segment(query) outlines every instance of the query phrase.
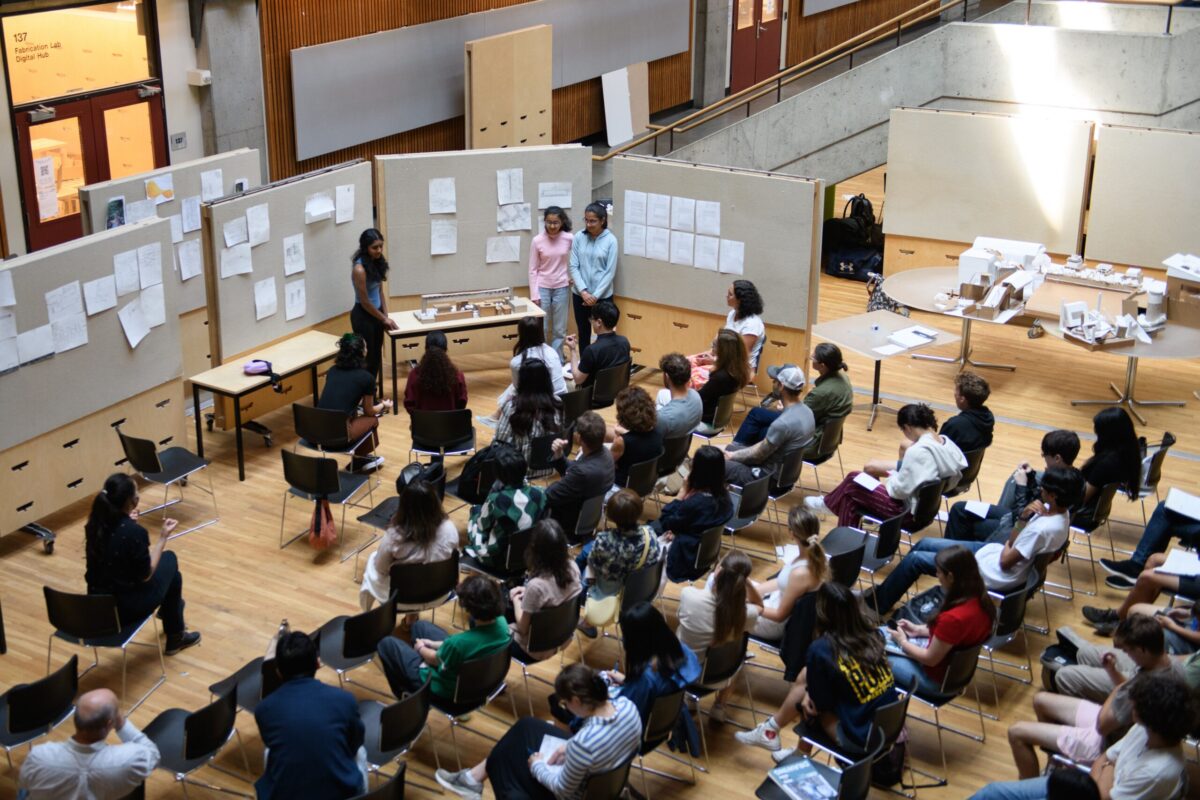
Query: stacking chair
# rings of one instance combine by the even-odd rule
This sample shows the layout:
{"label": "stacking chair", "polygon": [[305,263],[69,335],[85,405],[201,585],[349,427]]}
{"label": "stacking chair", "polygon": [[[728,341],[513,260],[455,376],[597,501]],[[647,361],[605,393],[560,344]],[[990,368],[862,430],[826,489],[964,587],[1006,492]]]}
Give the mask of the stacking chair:
{"label": "stacking chair", "polygon": [[850,527],[837,527],[830,531],[822,540],[822,545],[825,550],[832,581],[852,589],[857,582],[864,561],[868,538],[863,531]]}
{"label": "stacking chair", "polygon": [[844,431],[844,426],[847,416],[827,418],[822,426],[822,434],[817,454],[812,458],[803,461],[803,466],[811,467],[816,483],[816,489],[819,494],[824,494],[820,484],[818,467],[828,461],[836,454],[843,478],[846,476],[840,453],[840,445],[843,439]]}
{"label": "stacking chair", "polygon": [[[344,561],[350,556],[343,553],[344,549],[346,506],[369,509],[373,506],[373,485],[368,475],[339,471],[337,462],[331,458],[306,456],[282,449],[283,473],[289,487],[283,496],[280,533],[280,549],[307,535],[307,528],[285,543],[284,538],[288,500],[293,496],[312,502],[323,497],[332,505],[342,506],[341,521],[338,531],[340,561]],[[365,485],[368,494],[367,505],[362,505],[354,500]],[[367,541],[350,555],[355,555],[371,543]]]}
{"label": "stacking chair", "polygon": [[663,452],[658,461],[658,477],[665,477],[675,473],[686,458],[690,450],[693,434],[690,432],[682,436],[664,439],[663,444]]}
{"label": "stacking chair", "polygon": [[455,599],[455,589],[458,584],[460,567],[459,554],[456,550],[450,558],[440,562],[424,563],[396,563],[390,567],[390,588],[392,600],[397,612],[416,612],[430,609],[433,613],[432,621],[436,622],[436,609],[445,603]]}
{"label": "stacking chair", "polygon": [[562,433],[550,433],[530,439],[530,454],[527,466],[528,473],[532,480],[550,476],[554,472],[553,467],[554,460],[552,444],[555,440],[562,437]]}
{"label": "stacking chair", "polygon": [[[163,502],[141,512],[145,514],[164,509],[183,500],[183,487],[192,475],[207,468],[211,462],[194,454],[182,446],[169,447],[159,452],[152,440],[129,436],[117,429],[126,459],[143,480],[164,486]],[[168,538],[173,539],[183,535],[212,525],[220,520],[211,473],[208,473],[208,488],[197,487],[211,495],[214,517],[184,530],[176,530]],[[180,497],[176,500],[169,500],[169,494],[171,485],[177,485]]]}
{"label": "stacking chair", "polygon": [[[656,563],[643,566],[628,575],[621,592],[620,610],[617,622],[631,608],[641,602],[651,602],[655,599],[662,581],[662,577],[665,565],[665,558],[660,558]],[[601,636],[616,639],[623,649],[623,641],[621,637],[610,634],[606,629],[602,629]]]}
{"label": "stacking chair", "polygon": [[[582,597],[577,595],[556,606],[544,608],[530,614],[529,643],[528,653],[535,653],[564,650],[573,640],[577,645],[580,661],[584,663],[584,654],[577,633]],[[527,659],[513,655],[514,659],[521,667],[531,717],[534,713],[533,705],[528,682],[530,678],[552,686],[551,683],[536,675],[532,675],[528,670],[529,666],[543,659]]]}
{"label": "stacking chair", "polygon": [[410,412],[412,442],[409,450],[410,462],[413,454],[435,456],[441,458],[450,455],[456,456],[469,454],[475,451],[476,434],[470,409],[459,409],[450,411],[436,411],[414,410]]}
{"label": "stacking chair", "polygon": [[693,431],[694,435],[709,442],[722,435],[729,426],[732,418],[734,401],[739,393],[734,391],[720,397],[711,424],[701,422]]}
{"label": "stacking chair", "polygon": [[[429,681],[426,681],[416,692],[407,694],[395,703],[387,704],[373,700],[359,701],[359,714],[365,728],[364,745],[367,752],[368,772],[383,776],[383,767],[394,762],[398,768],[397,775],[403,776],[407,763],[399,759],[409,753],[421,736],[429,730],[427,720],[430,707]],[[432,747],[436,768],[441,768],[436,746]],[[420,786],[426,789],[441,792],[433,786]],[[430,783],[435,781],[429,776]]]}
{"label": "stacking chair", "polygon": [[752,557],[774,562],[777,557],[774,549],[777,544],[774,525],[768,525],[772,539],[772,549],[769,551],[751,548],[739,548],[736,539],[737,532],[744,530],[754,524],[767,506],[769,499],[771,475],[764,476],[749,482],[742,488],[740,493],[734,493],[734,516],[725,526],[725,531],[731,534],[730,547],[741,550]]}
{"label": "stacking chair", "polygon": [[[338,616],[325,623],[318,631],[320,661],[325,666],[335,670],[342,688],[346,682],[355,683],[346,676],[350,671],[374,660],[377,645],[396,629],[396,603],[390,600],[373,609],[353,616]],[[369,686],[354,684],[373,691]]]}
{"label": "stacking chair", "polygon": [[771,507],[771,512],[768,518],[781,528],[786,528],[786,519],[781,513],[778,503],[799,486],[799,480],[803,462],[803,448],[798,448],[787,456],[773,475],[769,484],[768,497]]}
{"label": "stacking chair", "polygon": [[1152,494],[1159,500],[1159,485],[1161,481],[1163,464],[1168,451],[1176,443],[1176,438],[1171,432],[1165,432],[1159,445],[1148,448],[1148,453],[1142,460],[1142,471],[1138,495],[1140,500],[1143,517],[1143,525],[1148,524],[1145,501]]}
{"label": "stacking chair", "polygon": [[695,765],[690,756],[686,761],[668,753],[661,753],[665,757],[687,764],[691,769],[691,780],[687,781],[669,773],[644,766],[644,758],[655,750],[670,737],[684,705],[685,691],[679,690],[654,699],[643,729],[642,743],[638,751],[637,768],[642,771],[643,787],[643,795],[649,800],[650,796],[647,780],[647,772],[678,782],[696,784]]}
{"label": "stacking chair", "polygon": [[[934,479],[921,484],[915,490],[917,501],[916,507],[912,514],[912,523],[906,528],[902,527],[901,532],[907,546],[911,547],[913,535],[920,532],[936,519],[942,502],[942,494],[946,481]],[[883,521],[869,515],[864,514],[861,519],[864,525],[879,525]]]}
{"label": "stacking chair", "polygon": [[13,765],[10,751],[49,733],[73,713],[78,689],[78,655],[73,655],[64,665],[54,672],[35,682],[15,686],[0,696],[0,747],[4,748],[10,769]]}
{"label": "stacking chair", "polygon": [[693,565],[693,574],[698,576],[692,580],[701,580],[716,566],[719,560],[724,530],[724,525],[718,525],[702,532]]}
{"label": "stacking chair", "polygon": [[[871,754],[871,763],[889,753],[904,730],[910,697],[916,682],[915,677],[908,687],[896,686],[899,696],[896,701],[877,707],[874,712],[865,749],[847,749],[843,743],[831,741],[820,726],[803,722],[796,725],[794,731],[809,745],[828,754],[843,764],[857,764],[864,755]],[[914,771],[906,753],[905,764],[915,785]]]}
{"label": "stacking chair", "polygon": [[336,410],[319,408],[300,403],[292,403],[294,427],[298,437],[296,447],[302,447],[325,454],[334,454],[345,455],[353,453],[362,443],[372,436],[373,431],[369,431],[353,442],[347,438],[347,419],[345,414]]}
{"label": "stacking chair", "polygon": [[[1092,541],[1094,533],[1102,527],[1107,527],[1112,554],[1115,559],[1116,553],[1112,538],[1110,519],[1113,500],[1120,487],[1119,483],[1114,482],[1102,487],[1096,498],[1092,527],[1087,529],[1074,524],[1071,525],[1069,539],[1077,541],[1079,536],[1083,536],[1086,540],[1088,551],[1087,559],[1091,564],[1091,569],[1093,580],[1093,591],[1089,592],[1080,590],[1083,594],[1094,595],[1098,587],[1098,578]],[[1073,555],[1069,557],[1082,559],[1083,556]]]}
{"label": "stacking chair", "polygon": [[564,393],[561,397],[563,412],[563,428],[570,428],[579,416],[592,408],[592,401],[594,389],[594,384],[589,384],[588,386]]}
{"label": "stacking chair", "polygon": [[524,575],[526,568],[525,556],[532,537],[532,528],[526,528],[515,533],[508,538],[505,545],[503,562],[497,567],[486,566],[478,559],[469,555],[461,555],[459,565],[461,570],[489,576],[503,583],[507,583],[518,580]]}
{"label": "stacking chair", "polygon": [[[871,767],[892,748],[885,746],[883,734],[878,728],[871,728],[866,750],[857,761],[846,758],[837,753],[830,754],[845,765],[840,771],[802,754],[793,754],[779,763],[783,767],[808,759],[818,773],[837,793],[836,800],[866,800],[871,792]],[[761,800],[789,800],[789,795],[768,777],[760,785],[753,795]]]}
{"label": "stacking chair", "polygon": [[942,494],[948,512],[949,506],[949,500],[960,495],[967,493],[973,484],[976,486],[978,498],[982,499],[981,490],[978,484],[978,477],[987,448],[980,448],[963,454],[968,464],[962,471],[959,480],[950,486],[945,487]]}
{"label": "stacking chair", "polygon": [[[910,714],[907,719],[933,725],[937,731],[939,748],[943,766],[943,776],[934,776],[923,773],[937,781],[929,787],[922,786],[916,788],[928,788],[947,785],[948,770],[942,734],[943,729],[978,742],[986,741],[986,731],[982,709],[979,699],[977,686],[972,686],[981,648],[980,644],[972,647],[956,649],[951,653],[939,692],[935,694],[928,694],[915,687],[909,694],[910,698],[932,709],[934,716],[933,720]],[[975,696],[975,711],[978,717],[981,731],[979,735],[941,724],[939,710],[964,694],[969,686],[973,687]]]}
{"label": "stacking chair", "polygon": [[477,502],[476,498],[485,498],[497,478],[497,466],[494,459],[484,460],[476,474],[474,482],[468,481],[464,486],[462,474],[448,483],[445,488],[445,494],[463,502],[448,513],[453,513],[464,506]]}
{"label": "stacking chair", "polygon": [[815,632],[816,608],[816,591],[809,591],[797,599],[785,625],[782,639],[770,639],[748,632],[749,640],[758,646],[761,651],[780,657],[784,664],[782,668],[763,663],[760,659],[752,659],[747,663],[757,668],[782,674],[785,681],[789,683],[794,681],[806,664],[807,651]]}
{"label": "stacking chair", "polygon": [[876,530],[868,533],[861,571],[867,573],[873,589],[876,585],[875,577],[878,572],[891,563],[898,550],[902,533],[902,525],[906,511],[896,516],[876,523]]}
{"label": "stacking chair", "polygon": [[159,714],[144,728],[144,733],[156,746],[161,754],[158,768],[173,774],[175,781],[183,784],[186,797],[186,785],[190,784],[225,793],[252,798],[253,794],[248,794],[190,779],[191,774],[208,764],[219,769],[214,762],[219,751],[236,736],[246,774],[242,776],[220,769],[247,782],[254,780],[240,734],[235,727],[237,708],[235,690],[229,689],[210,704],[194,712],[179,708],[171,708]]}
{"label": "stacking chair", "polygon": [[282,679],[275,667],[274,660],[257,657],[249,662],[233,674],[222,680],[209,686],[210,701],[234,688],[238,708],[253,714],[260,702],[272,693],[282,683]]}
{"label": "stacking chair", "polygon": [[701,654],[702,672],[699,680],[685,688],[687,699],[692,702],[700,730],[705,766],[700,768],[704,773],[711,769],[701,708],[699,704],[701,699],[715,693],[741,673],[749,701],[753,723],[757,726],[757,714],[754,708],[752,689],[746,672],[742,669],[746,662],[749,637],[745,632],[742,637],[709,647]]}
{"label": "stacking chair", "polygon": [[[1027,636],[1025,632],[1024,618],[1028,600],[1040,582],[1038,572],[1031,571],[1025,584],[1004,593],[988,592],[997,604],[997,612],[992,634],[981,646],[988,658],[988,668],[992,677],[994,704],[999,706],[997,677],[1005,677],[1024,684],[1030,684],[1032,680],[1032,667]],[[995,651],[1012,643],[1020,635],[1026,660],[1024,664],[995,659]],[[1026,676],[1016,676],[997,671],[997,664],[1022,671]],[[985,713],[991,720],[997,717]]]}
{"label": "stacking chair", "polygon": [[[483,731],[468,727],[461,720],[475,711],[507,726],[509,722],[487,712],[485,706],[507,689],[505,680],[511,663],[510,648],[506,645],[492,653],[467,661],[460,666],[452,698],[443,698],[431,692],[429,696],[432,706],[445,716],[450,724],[450,730],[458,768],[462,769],[460,750],[456,737],[456,728],[461,727],[493,742],[498,740]],[[514,718],[517,717],[515,702],[509,693]]]}
{"label": "stacking chair", "polygon": [[[402,762],[398,766],[394,775],[384,784],[373,790],[368,791],[353,798],[350,800],[404,800],[406,780],[406,764]],[[414,782],[414,785],[421,785]]]}
{"label": "stacking chair", "polygon": [[[156,681],[128,710],[133,711],[143,703],[166,679],[165,665],[155,612],[122,626],[119,620],[116,601],[112,595],[73,594],[57,591],[47,586],[43,588],[49,622],[55,631],[49,636],[47,658],[47,674],[50,670],[53,641],[57,639],[82,647],[93,649],[94,661],[80,676],[85,675],[98,665],[98,648],[119,648],[122,652],[121,702],[127,702],[127,649],[132,645],[156,649],[160,663],[160,673]],[[152,623],[154,643],[136,642],[132,641],[148,621]]]}
{"label": "stacking chair", "polygon": [[632,362],[625,362],[599,370],[596,374],[591,384],[592,391],[591,408],[596,409],[605,408],[612,405],[620,391],[628,386]]}
{"label": "stacking chair", "polygon": [[599,773],[591,774],[586,780],[583,790],[582,800],[618,800],[627,784],[628,776],[634,756],[631,757],[612,769]]}
{"label": "stacking chair", "polygon": [[604,495],[600,494],[584,500],[581,505],[573,533],[569,533],[569,539],[572,544],[580,544],[591,540],[600,524],[604,508]]}
{"label": "stacking chair", "polygon": [[658,464],[662,454],[651,459],[631,465],[628,472],[625,487],[633,490],[643,499],[654,494],[655,485],[658,478]]}
{"label": "stacking chair", "polygon": [[[1070,564],[1069,549],[1071,543],[1068,538],[1059,550],[1049,553],[1044,553],[1035,557],[1032,572],[1038,577],[1030,594],[1040,591],[1043,601],[1044,618],[1046,622],[1046,626],[1038,626],[1031,623],[1025,623],[1025,627],[1046,636],[1050,629],[1050,622],[1048,604],[1048,595],[1052,595],[1058,598],[1073,601],[1076,590],[1073,583],[1073,577]],[[1047,579],[1049,566],[1056,562],[1062,562],[1066,568],[1068,580],[1068,584],[1064,585],[1052,582]],[[1047,586],[1059,589],[1068,589],[1068,595],[1050,591]],[[1081,594],[1090,594],[1079,589]]]}

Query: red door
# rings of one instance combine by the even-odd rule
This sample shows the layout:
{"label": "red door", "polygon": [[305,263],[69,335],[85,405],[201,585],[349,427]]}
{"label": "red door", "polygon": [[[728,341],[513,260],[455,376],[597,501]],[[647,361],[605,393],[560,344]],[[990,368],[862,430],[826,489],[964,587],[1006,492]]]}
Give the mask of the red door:
{"label": "red door", "polygon": [[782,0],[734,0],[732,7],[732,31],[730,77],[730,92],[735,93],[778,73],[780,61],[783,20],[781,8]]}

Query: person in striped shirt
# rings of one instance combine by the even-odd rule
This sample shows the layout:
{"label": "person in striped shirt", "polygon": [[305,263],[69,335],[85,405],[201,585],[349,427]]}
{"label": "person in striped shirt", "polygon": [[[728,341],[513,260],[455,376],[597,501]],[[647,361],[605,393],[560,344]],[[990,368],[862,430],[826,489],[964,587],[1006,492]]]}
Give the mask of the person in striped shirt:
{"label": "person in striped shirt", "polygon": [[[545,721],[530,717],[522,718],[504,735],[484,761],[468,769],[457,771],[438,770],[435,777],[441,786],[468,800],[481,800],[484,782],[490,780],[496,797],[552,798],[556,800],[574,800],[583,796],[589,776],[611,770],[632,757],[641,744],[642,724],[638,709],[632,701],[622,697],[610,699],[607,684],[598,672],[583,664],[577,663],[564,668],[555,679],[555,693],[567,710],[584,721],[573,737],[567,739],[561,729]],[[547,756],[542,753],[543,740],[548,736],[562,739],[562,743]]]}

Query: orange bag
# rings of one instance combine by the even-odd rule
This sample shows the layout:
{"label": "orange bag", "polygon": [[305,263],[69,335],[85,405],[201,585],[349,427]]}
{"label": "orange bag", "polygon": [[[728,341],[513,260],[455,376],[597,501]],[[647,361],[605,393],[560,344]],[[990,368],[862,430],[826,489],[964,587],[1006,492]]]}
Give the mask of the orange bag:
{"label": "orange bag", "polygon": [[308,539],[309,543],[314,549],[323,550],[334,544],[337,540],[337,534],[332,513],[329,502],[325,497],[317,499],[309,531]]}

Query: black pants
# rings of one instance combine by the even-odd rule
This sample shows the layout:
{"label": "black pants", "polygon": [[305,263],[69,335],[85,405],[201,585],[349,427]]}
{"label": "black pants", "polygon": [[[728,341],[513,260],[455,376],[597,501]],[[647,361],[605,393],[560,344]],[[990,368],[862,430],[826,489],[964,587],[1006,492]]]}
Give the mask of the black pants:
{"label": "black pants", "polygon": [[385,331],[383,323],[365,310],[359,303],[355,303],[350,315],[352,330],[365,340],[367,349],[366,356],[366,368],[371,374],[377,387],[381,385],[382,354],[384,335]]}
{"label": "black pants", "polygon": [[540,749],[543,738],[547,735],[559,736],[566,743],[566,734],[559,728],[547,722],[531,717],[523,717],[515,723],[493,748],[486,761],[486,771],[496,797],[508,800],[553,800],[554,794],[534,778],[528,764],[529,756]]}
{"label": "black pants", "polygon": [[122,628],[146,617],[157,608],[165,632],[168,636],[181,634],[185,630],[182,593],[182,578],[175,553],[168,550],[163,552],[154,573],[151,578],[135,590],[117,593],[116,597],[119,617]]}
{"label": "black pants", "polygon": [[[586,305],[580,295],[572,292],[572,300],[577,329],[578,350],[580,354],[590,345],[592,337],[590,322],[592,306]],[[611,302],[613,298],[609,296],[605,299]]]}

